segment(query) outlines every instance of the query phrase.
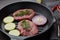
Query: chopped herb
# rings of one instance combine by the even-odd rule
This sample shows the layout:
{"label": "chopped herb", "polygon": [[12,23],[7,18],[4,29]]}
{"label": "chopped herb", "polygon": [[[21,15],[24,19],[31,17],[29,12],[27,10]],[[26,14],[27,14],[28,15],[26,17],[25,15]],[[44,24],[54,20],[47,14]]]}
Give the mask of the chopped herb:
{"label": "chopped herb", "polygon": [[24,29],[28,29],[29,28],[29,24],[30,23],[26,22],[26,20],[23,20],[22,22],[22,26]]}
{"label": "chopped herb", "polygon": [[18,13],[14,16],[21,16],[29,14],[29,10],[24,10],[26,11],[20,11],[20,13]]}

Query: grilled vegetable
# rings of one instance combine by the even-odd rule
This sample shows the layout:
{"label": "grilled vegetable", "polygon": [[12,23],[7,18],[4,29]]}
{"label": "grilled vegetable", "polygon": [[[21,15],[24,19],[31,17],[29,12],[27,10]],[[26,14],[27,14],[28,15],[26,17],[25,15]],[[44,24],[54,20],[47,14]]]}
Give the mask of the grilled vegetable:
{"label": "grilled vegetable", "polygon": [[19,31],[15,29],[16,30],[12,30],[8,33],[11,35],[18,36],[20,35],[20,32]]}
{"label": "grilled vegetable", "polygon": [[32,21],[37,25],[43,25],[47,22],[47,18],[45,16],[41,15],[36,15],[36,16],[32,18]]}
{"label": "grilled vegetable", "polygon": [[12,16],[8,16],[4,18],[3,21],[5,23],[10,23],[14,21],[14,18]]}
{"label": "grilled vegetable", "polygon": [[5,28],[5,30],[9,31],[15,29],[16,26],[15,23],[9,23],[7,24],[6,24],[4,28]]}

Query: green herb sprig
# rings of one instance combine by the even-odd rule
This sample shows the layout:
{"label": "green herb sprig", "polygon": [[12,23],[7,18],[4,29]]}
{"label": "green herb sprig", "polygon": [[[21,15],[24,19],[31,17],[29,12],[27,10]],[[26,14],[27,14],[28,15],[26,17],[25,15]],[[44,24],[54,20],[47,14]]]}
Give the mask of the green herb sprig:
{"label": "green herb sprig", "polygon": [[26,11],[21,11],[14,16],[19,16],[28,15],[29,14],[29,10],[24,10]]}
{"label": "green herb sprig", "polygon": [[23,20],[22,22],[22,26],[24,29],[28,29],[29,28],[29,24],[30,23],[26,22],[26,20]]}

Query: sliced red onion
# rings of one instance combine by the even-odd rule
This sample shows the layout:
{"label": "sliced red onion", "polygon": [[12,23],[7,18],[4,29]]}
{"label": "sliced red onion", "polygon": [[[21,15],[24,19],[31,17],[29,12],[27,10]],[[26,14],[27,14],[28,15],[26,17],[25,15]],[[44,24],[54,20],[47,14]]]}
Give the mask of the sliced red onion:
{"label": "sliced red onion", "polygon": [[43,25],[47,22],[47,18],[45,16],[41,15],[36,15],[36,16],[32,18],[33,23],[35,23],[37,25]]}

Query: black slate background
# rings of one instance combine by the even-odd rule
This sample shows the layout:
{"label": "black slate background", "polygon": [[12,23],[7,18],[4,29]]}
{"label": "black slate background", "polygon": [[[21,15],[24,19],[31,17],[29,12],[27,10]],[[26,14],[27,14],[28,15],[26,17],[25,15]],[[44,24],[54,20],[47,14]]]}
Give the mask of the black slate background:
{"label": "black slate background", "polygon": [[[57,23],[56,23],[52,26],[52,29],[51,29],[52,30],[51,33],[49,33],[49,38],[50,38],[50,40],[58,40],[58,37],[57,37]],[[11,3],[18,2],[22,0],[0,0],[0,9],[3,8],[5,6],[12,3]],[[47,4],[50,2],[58,1],[58,0],[43,0],[43,3],[47,3]],[[54,12],[55,18],[57,14],[56,13],[58,13],[59,14],[59,12],[57,10]],[[35,0],[33,0],[33,2],[36,2]],[[32,1],[32,0],[28,0],[28,1]],[[48,4],[49,8],[51,8]],[[44,6],[45,4],[43,4]],[[47,35],[44,35],[47,36]],[[1,37],[0,40],[1,40]],[[24,0],[23,0],[24,1]],[[48,3],[47,2],[48,2]],[[13,39],[12,39],[13,40]],[[47,40],[48,40],[48,39]],[[59,40],[60,40],[60,39]]]}

